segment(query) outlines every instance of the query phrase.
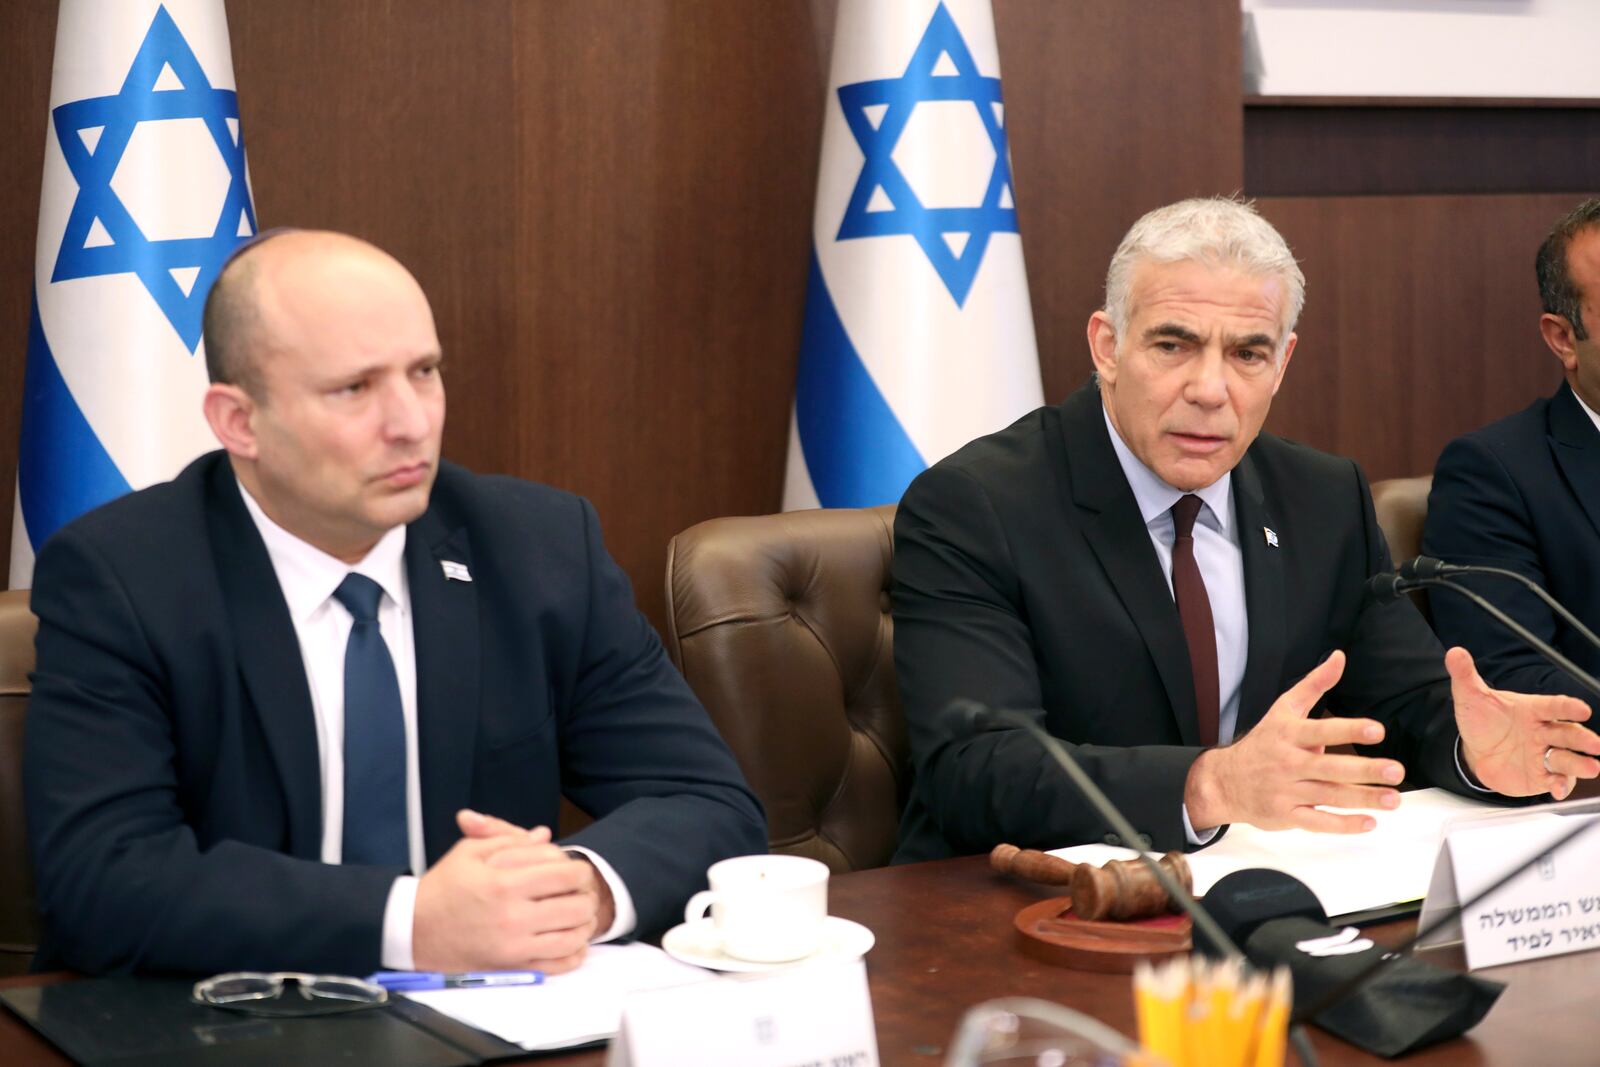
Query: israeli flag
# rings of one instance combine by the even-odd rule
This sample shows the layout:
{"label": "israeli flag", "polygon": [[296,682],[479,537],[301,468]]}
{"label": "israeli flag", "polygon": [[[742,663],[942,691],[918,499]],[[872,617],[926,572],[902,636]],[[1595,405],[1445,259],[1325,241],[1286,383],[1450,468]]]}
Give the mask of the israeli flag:
{"label": "israeli flag", "polygon": [[1042,403],[1042,389],[1015,200],[990,0],[839,0],[813,227],[814,242],[785,485],[784,508],[869,506],[896,502],[915,475],[972,439],[999,429]]}
{"label": "israeli flag", "polygon": [[208,381],[200,337],[205,296],[233,247],[257,230],[247,174],[223,0],[61,0],[45,151],[23,407],[10,577],[13,588],[30,585],[35,551],[61,525],[119,494],[173,477],[188,461],[216,445],[200,409]]}

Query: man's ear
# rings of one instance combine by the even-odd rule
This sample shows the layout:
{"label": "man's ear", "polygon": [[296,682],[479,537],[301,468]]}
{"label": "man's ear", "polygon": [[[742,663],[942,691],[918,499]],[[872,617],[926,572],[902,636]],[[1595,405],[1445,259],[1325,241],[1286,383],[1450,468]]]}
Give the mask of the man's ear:
{"label": "man's ear", "polygon": [[1116,352],[1118,340],[1116,330],[1108,314],[1103,310],[1097,310],[1092,314],[1087,326],[1087,337],[1093,362],[1101,380],[1111,385],[1115,384],[1117,365]]}
{"label": "man's ear", "polygon": [[253,423],[253,416],[257,406],[255,400],[242,388],[234,384],[214,383],[208,387],[203,400],[203,413],[214,434],[224,449],[231,455],[253,461],[257,455],[257,443]]}
{"label": "man's ear", "polygon": [[1568,374],[1575,372],[1577,367],[1576,334],[1572,324],[1566,317],[1550,313],[1545,313],[1540,316],[1539,325],[1540,332],[1546,344],[1556,356]]}

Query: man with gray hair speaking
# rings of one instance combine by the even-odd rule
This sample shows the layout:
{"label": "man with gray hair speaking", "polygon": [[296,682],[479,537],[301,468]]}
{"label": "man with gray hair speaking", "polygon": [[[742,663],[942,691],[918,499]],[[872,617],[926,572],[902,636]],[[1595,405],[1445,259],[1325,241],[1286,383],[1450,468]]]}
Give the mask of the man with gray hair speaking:
{"label": "man with gray hair speaking", "polygon": [[[1412,604],[1369,599],[1365,580],[1391,566],[1364,476],[1355,464],[1260,432],[1294,351],[1305,280],[1281,236],[1246,203],[1224,199],[1187,200],[1146,214],[1125,236],[1109,267],[1105,308],[1090,317],[1087,334],[1096,377],[1056,407],[1044,407],[934,465],[910,486],[896,516],[893,599],[896,664],[916,774],[902,828],[898,862],[983,851],[1002,841],[1040,848],[1095,841],[1165,850],[1204,844],[1230,823],[1353,834],[1373,827],[1371,816],[1323,809],[1393,809],[1405,778],[1479,797],[1567,796],[1577,779],[1600,775],[1600,738],[1582,725],[1590,708],[1571,697],[1523,695],[1489,689],[1462,648],[1444,652]],[[943,712],[956,697],[1027,712],[1064,743],[1140,832],[1140,842],[1124,842],[1108,830],[1035,740],[1019,729],[968,730]]]}

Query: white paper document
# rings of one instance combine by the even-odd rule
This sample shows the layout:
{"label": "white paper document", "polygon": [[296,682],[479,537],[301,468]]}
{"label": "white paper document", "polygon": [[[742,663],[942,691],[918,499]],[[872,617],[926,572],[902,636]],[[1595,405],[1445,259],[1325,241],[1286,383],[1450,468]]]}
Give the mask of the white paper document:
{"label": "white paper document", "polygon": [[638,943],[625,945],[605,944],[591,946],[585,961],[576,972],[548,977],[539,985],[444,990],[406,993],[410,998],[459,1021],[531,1051],[564,1048],[611,1038],[618,1030],[625,998],[632,992],[716,980],[713,973],[678,962],[654,946]]}
{"label": "white paper document", "polygon": [[[1220,841],[1187,856],[1194,879],[1194,894],[1201,897],[1225,875],[1247,868],[1272,868],[1292,875],[1310,887],[1331,917],[1421,900],[1426,894],[1445,823],[1462,813],[1503,810],[1499,805],[1467,799],[1432,787],[1403,793],[1400,806],[1392,811],[1366,811],[1377,821],[1374,830],[1358,835],[1323,834],[1302,830],[1267,831],[1243,824],[1233,825]],[[1053,850],[1051,854],[1079,863],[1103,864],[1106,860],[1134,858],[1134,850],[1101,845],[1086,845]]]}

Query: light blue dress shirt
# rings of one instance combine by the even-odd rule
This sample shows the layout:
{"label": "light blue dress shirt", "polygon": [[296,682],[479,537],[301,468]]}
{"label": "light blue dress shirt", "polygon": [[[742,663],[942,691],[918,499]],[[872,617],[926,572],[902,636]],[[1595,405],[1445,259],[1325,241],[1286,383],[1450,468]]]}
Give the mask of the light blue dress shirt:
{"label": "light blue dress shirt", "polygon": [[[1206,590],[1214,622],[1219,690],[1218,744],[1231,742],[1238,722],[1241,688],[1248,658],[1248,625],[1242,551],[1232,501],[1230,472],[1210,485],[1193,492],[1203,501],[1194,529],[1195,556]],[[1186,493],[1167,484],[1133,454],[1103,410],[1111,442],[1150,537],[1170,590],[1175,532],[1171,508]],[[1191,844],[1206,844],[1218,833],[1216,827],[1197,834],[1184,808],[1183,823]]]}

